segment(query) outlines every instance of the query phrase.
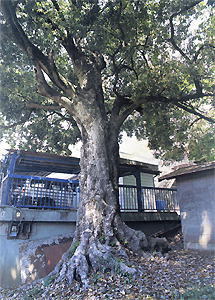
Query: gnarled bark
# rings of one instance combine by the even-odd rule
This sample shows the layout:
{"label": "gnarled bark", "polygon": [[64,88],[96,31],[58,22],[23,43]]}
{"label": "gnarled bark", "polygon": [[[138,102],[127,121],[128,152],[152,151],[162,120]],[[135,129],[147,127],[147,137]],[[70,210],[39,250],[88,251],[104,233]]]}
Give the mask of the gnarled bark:
{"label": "gnarled bark", "polygon": [[70,283],[73,279],[80,279],[85,286],[88,284],[88,275],[90,270],[97,271],[102,271],[109,270],[114,272],[119,271],[123,273],[129,273],[134,274],[136,270],[126,265],[120,258],[127,259],[126,249],[132,250],[135,254],[144,255],[144,250],[148,249],[152,246],[143,232],[137,231],[130,228],[121,220],[119,210],[117,186],[118,177],[117,170],[118,153],[113,152],[117,147],[117,136],[113,131],[107,130],[105,119],[100,118],[98,113],[98,117],[94,119],[89,123],[81,126],[83,142],[81,157],[81,175],[80,179],[81,201],[78,213],[78,218],[75,236],[70,250],[67,254],[64,262],[60,268],[58,266],[59,275],[57,280],[67,279]]}

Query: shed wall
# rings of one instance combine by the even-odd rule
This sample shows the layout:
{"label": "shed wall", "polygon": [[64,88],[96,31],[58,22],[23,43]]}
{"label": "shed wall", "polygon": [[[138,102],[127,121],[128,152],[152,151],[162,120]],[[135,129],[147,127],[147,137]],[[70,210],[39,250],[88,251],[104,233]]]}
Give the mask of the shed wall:
{"label": "shed wall", "polygon": [[181,217],[182,227],[184,238],[184,244],[186,249],[195,249],[204,250],[215,251],[215,183],[215,174],[214,170],[208,170],[208,171],[191,174],[184,175],[177,178],[177,195],[179,200],[181,213]]}

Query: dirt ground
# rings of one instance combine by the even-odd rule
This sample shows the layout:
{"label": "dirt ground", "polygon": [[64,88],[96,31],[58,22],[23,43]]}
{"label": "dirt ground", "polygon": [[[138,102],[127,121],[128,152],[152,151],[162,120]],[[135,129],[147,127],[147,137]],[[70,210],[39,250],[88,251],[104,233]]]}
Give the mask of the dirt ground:
{"label": "dirt ground", "polygon": [[121,274],[112,275],[109,271],[104,274],[98,273],[91,274],[90,279],[90,289],[84,290],[79,282],[75,282],[69,285],[66,282],[54,283],[54,278],[48,277],[36,283],[14,290],[0,290],[0,299],[8,300],[13,299],[27,300],[34,299],[72,299],[88,300],[107,299],[121,300],[128,299],[188,299],[186,300],[195,299],[215,299],[215,256],[210,253],[205,253],[182,249],[181,235],[177,235],[172,243],[172,250],[167,254],[163,256],[159,253],[148,254],[144,257],[138,257],[130,253],[130,264],[138,270],[136,277],[132,277]]}

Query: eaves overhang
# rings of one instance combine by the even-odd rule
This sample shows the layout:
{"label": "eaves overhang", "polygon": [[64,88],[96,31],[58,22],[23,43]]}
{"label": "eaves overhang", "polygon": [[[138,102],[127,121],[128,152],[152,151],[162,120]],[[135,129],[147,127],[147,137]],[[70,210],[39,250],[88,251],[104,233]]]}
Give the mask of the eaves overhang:
{"label": "eaves overhang", "polygon": [[180,168],[162,176],[158,178],[159,181],[172,179],[181,176],[190,174],[194,174],[211,170],[214,170],[215,168],[215,161],[211,161],[213,162],[209,162],[202,164],[192,164],[188,166]]}
{"label": "eaves overhang", "polygon": [[[7,160],[9,161],[5,163],[10,163],[11,158],[13,158],[13,162],[11,167],[13,173],[19,173],[27,175],[35,175],[46,176],[51,173],[79,174],[80,170],[80,159],[76,157],[72,157],[53,154],[48,153],[38,152],[19,150],[8,150]],[[138,172],[146,173],[150,174],[159,175],[158,166],[152,164],[120,158],[119,175],[121,176],[132,175]]]}

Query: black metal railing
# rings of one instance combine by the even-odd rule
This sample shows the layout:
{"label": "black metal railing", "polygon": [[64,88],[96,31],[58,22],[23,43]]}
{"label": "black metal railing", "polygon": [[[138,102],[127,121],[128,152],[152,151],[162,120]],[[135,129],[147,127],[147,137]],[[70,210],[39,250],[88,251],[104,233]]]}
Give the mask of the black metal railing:
{"label": "black metal railing", "polygon": [[119,198],[120,206],[122,211],[168,211],[172,212],[175,211],[179,211],[179,206],[176,197],[176,189],[161,188],[149,187],[142,186],[140,195],[138,200],[138,189],[136,186],[126,185],[119,185]]}
{"label": "black metal railing", "polygon": [[[80,197],[79,184],[78,180],[68,180],[44,177],[19,175],[14,174],[6,177],[2,180],[1,195],[1,204],[9,205],[19,207],[51,209],[77,209],[79,205]],[[176,197],[176,189],[145,187],[138,188],[137,186],[127,185],[119,185],[119,199],[120,207],[122,212],[155,211],[169,211],[171,212],[180,210]]]}

